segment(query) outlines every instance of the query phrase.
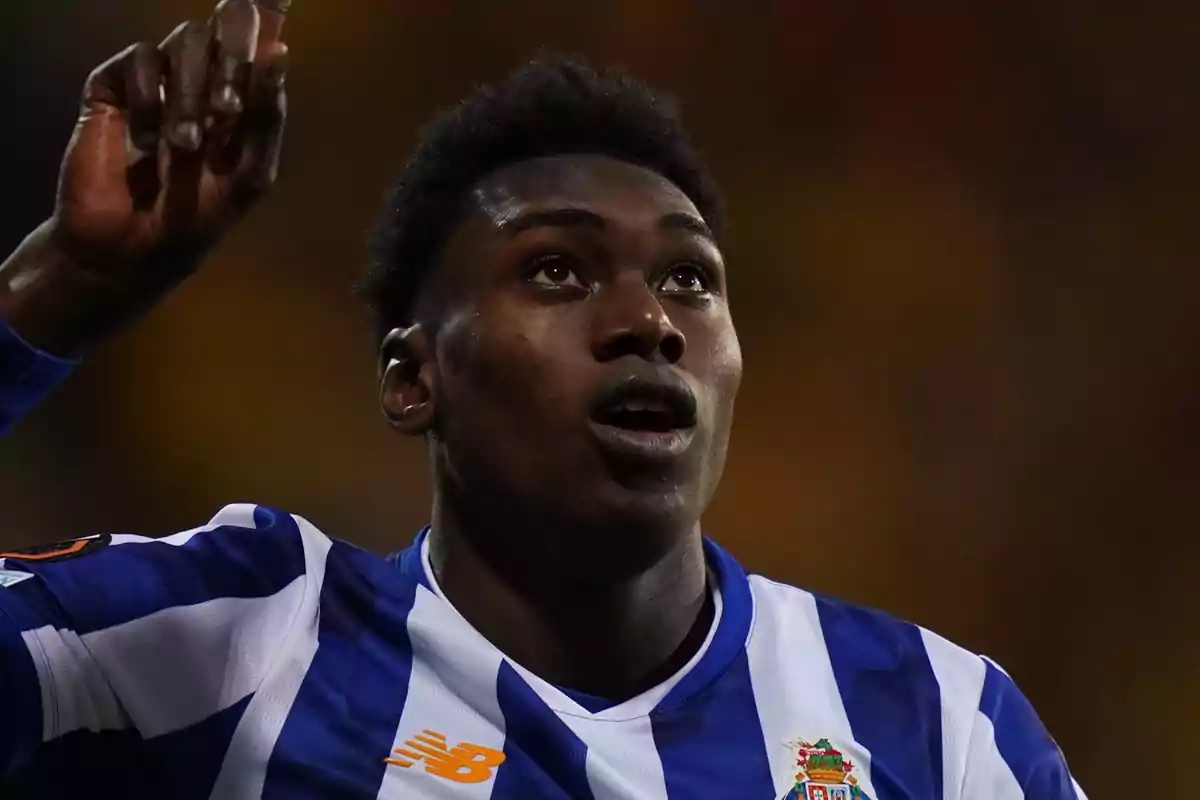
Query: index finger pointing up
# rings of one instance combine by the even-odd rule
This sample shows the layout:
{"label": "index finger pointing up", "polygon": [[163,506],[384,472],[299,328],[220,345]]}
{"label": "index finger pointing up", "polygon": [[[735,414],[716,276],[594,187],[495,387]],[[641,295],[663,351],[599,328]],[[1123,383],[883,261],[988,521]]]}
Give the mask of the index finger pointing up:
{"label": "index finger pointing up", "polygon": [[238,113],[242,107],[242,98],[249,87],[251,65],[255,60],[260,32],[259,13],[252,0],[222,0],[215,10],[212,21],[218,46],[215,80],[212,85],[211,105],[215,112],[230,115]]}

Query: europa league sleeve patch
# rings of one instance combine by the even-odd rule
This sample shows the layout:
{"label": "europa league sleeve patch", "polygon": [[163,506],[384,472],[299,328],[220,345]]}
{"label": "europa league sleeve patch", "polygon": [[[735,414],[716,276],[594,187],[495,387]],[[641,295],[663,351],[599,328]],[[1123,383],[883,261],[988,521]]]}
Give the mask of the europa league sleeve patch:
{"label": "europa league sleeve patch", "polygon": [[102,534],[68,541],[36,546],[9,552],[0,552],[0,560],[16,560],[39,563],[57,562],[75,558],[95,552],[108,546],[112,540],[110,534]]}

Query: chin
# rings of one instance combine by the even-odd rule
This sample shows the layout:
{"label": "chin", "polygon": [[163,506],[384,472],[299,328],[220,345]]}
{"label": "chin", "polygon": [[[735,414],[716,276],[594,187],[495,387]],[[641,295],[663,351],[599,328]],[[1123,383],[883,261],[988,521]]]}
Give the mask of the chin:
{"label": "chin", "polygon": [[600,574],[607,574],[613,577],[640,572],[654,565],[695,532],[701,509],[697,502],[694,487],[650,488],[646,487],[630,488],[615,484],[596,492],[588,510],[589,519],[576,527],[578,534],[574,539],[575,549],[586,552],[585,560]]}

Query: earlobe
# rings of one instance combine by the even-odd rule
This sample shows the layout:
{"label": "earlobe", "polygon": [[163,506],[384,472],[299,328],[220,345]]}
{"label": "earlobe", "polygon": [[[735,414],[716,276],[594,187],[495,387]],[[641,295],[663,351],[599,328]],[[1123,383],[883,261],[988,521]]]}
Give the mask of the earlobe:
{"label": "earlobe", "polygon": [[428,337],[419,323],[410,327],[393,329],[384,339],[380,346],[378,379],[381,410],[393,428],[405,435],[420,436],[432,429],[434,418],[434,369],[429,357]]}

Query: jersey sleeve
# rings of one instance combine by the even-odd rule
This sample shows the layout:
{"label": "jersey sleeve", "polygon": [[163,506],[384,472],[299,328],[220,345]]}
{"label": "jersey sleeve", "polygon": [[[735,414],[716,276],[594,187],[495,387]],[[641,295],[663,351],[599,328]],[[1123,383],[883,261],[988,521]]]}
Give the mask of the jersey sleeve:
{"label": "jersey sleeve", "polygon": [[96,536],[56,545],[0,555],[0,709],[0,779],[36,759],[42,746],[66,736],[132,729],[144,740],[185,729],[252,695],[287,648],[290,634],[303,624],[315,624],[315,606],[330,541],[304,520],[259,505],[227,506],[206,526],[159,539],[124,534]]}
{"label": "jersey sleeve", "polygon": [[27,343],[0,319],[0,435],[5,434],[67,376],[75,364],[39,351]]}
{"label": "jersey sleeve", "polygon": [[1072,776],[1062,751],[1044,726],[1032,706],[1007,673],[989,659],[983,658],[983,684],[968,743],[962,795],[963,800],[1087,800],[1082,789]]}

